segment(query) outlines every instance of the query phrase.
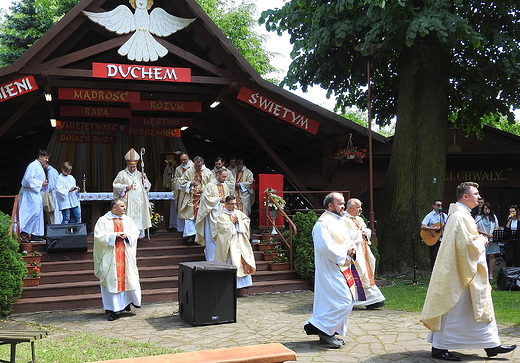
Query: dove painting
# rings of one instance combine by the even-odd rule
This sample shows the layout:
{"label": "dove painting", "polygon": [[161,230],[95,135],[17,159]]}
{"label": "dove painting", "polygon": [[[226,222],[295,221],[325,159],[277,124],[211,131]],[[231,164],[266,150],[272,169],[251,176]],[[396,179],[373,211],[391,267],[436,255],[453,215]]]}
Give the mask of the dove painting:
{"label": "dove painting", "polygon": [[196,19],[181,18],[171,15],[161,8],[154,8],[149,14],[148,11],[153,4],[153,0],[130,0],[129,3],[135,10],[134,14],[129,7],[125,5],[119,5],[113,10],[100,13],[96,13],[85,11],[82,12],[91,20],[103,26],[107,29],[118,34],[126,34],[130,32],[136,32],[118,50],[118,54],[125,56],[132,61],[142,61],[146,62],[157,61],[159,57],[165,56],[169,51],[156,40],[151,34],[162,37],[168,36],[187,26]]}

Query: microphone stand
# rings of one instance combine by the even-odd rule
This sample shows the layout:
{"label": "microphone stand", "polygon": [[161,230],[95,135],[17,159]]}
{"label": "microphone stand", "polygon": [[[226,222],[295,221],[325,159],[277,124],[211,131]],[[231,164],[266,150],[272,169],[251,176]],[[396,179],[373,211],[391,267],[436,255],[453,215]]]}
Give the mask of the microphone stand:
{"label": "microphone stand", "polygon": [[416,261],[415,250],[415,241],[416,233],[412,233],[411,236],[412,248],[413,268],[413,279],[412,281],[407,283],[408,286],[409,284],[416,285],[424,285],[426,284],[419,283],[417,277],[417,270],[419,266],[418,265]]}

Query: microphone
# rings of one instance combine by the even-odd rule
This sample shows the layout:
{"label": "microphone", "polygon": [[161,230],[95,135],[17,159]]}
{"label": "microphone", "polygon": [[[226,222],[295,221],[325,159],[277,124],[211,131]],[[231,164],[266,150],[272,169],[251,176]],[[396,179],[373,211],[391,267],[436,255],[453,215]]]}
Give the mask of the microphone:
{"label": "microphone", "polygon": [[440,212],[442,212],[443,208],[442,210],[442,207],[439,207],[438,210]]}

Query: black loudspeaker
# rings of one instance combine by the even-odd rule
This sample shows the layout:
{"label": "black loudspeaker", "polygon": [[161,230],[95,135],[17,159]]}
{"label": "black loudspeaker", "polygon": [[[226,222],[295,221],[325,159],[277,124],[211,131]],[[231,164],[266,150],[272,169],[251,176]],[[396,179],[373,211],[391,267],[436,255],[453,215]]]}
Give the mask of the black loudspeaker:
{"label": "black loudspeaker", "polygon": [[506,267],[500,269],[497,279],[497,285],[499,290],[514,291],[520,291],[520,267]]}
{"label": "black loudspeaker", "polygon": [[85,223],[70,223],[68,224],[52,224],[46,225],[46,236],[47,252],[87,252],[87,231]]}
{"label": "black loudspeaker", "polygon": [[184,321],[193,326],[207,325],[236,322],[236,267],[225,263],[214,261],[205,261],[201,262],[195,262],[179,263],[179,269],[178,286],[179,312],[180,316]]}

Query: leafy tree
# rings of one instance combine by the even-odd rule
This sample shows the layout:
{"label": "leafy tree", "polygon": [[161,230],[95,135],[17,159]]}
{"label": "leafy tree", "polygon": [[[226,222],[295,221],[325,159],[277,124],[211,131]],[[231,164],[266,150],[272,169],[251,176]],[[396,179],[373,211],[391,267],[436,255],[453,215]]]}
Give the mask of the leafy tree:
{"label": "leafy tree", "polygon": [[[261,20],[269,31],[288,32],[293,46],[291,55],[293,59],[284,83],[293,87],[298,83],[305,91],[310,85],[319,84],[337,97],[337,107],[343,110],[352,104],[366,109],[366,62],[370,59],[374,97],[372,104],[376,120],[381,126],[397,116],[393,150],[385,181],[377,231],[381,256],[381,268],[389,272],[413,266],[412,243],[402,243],[416,233],[422,217],[429,209],[430,201],[443,195],[443,183],[432,183],[433,178],[443,180],[445,170],[446,134],[449,115],[453,116],[455,125],[467,131],[481,131],[483,116],[497,121],[502,113],[512,123],[514,119],[511,110],[520,108],[520,69],[518,65],[520,37],[520,4],[515,0],[398,0],[394,1],[376,0],[290,0],[280,9],[263,11]],[[426,259],[426,246],[419,246],[416,250],[416,260]]]}
{"label": "leafy tree", "polygon": [[[5,66],[13,63],[71,9],[77,4],[80,0],[21,0],[10,7],[10,13],[5,15],[3,21],[0,25],[0,66]],[[259,74],[263,75],[276,70],[270,64],[270,60],[274,54],[263,49],[265,38],[252,30],[256,23],[254,16],[256,9],[254,4],[247,0],[236,6],[234,2],[230,3],[222,0],[197,0],[199,4]]]}
{"label": "leafy tree", "polygon": [[260,75],[264,75],[277,70],[270,64],[270,60],[274,54],[263,49],[266,37],[257,33],[252,30],[257,23],[257,19],[253,17],[256,11],[256,6],[250,0],[246,0],[236,6],[234,1],[214,0],[197,0],[198,3],[219,28]]}
{"label": "leafy tree", "polygon": [[21,297],[22,291],[22,279],[27,272],[25,265],[18,253],[19,245],[16,240],[9,232],[9,228],[11,224],[10,217],[0,211],[0,316],[6,316],[10,314],[13,305],[17,298]]}

